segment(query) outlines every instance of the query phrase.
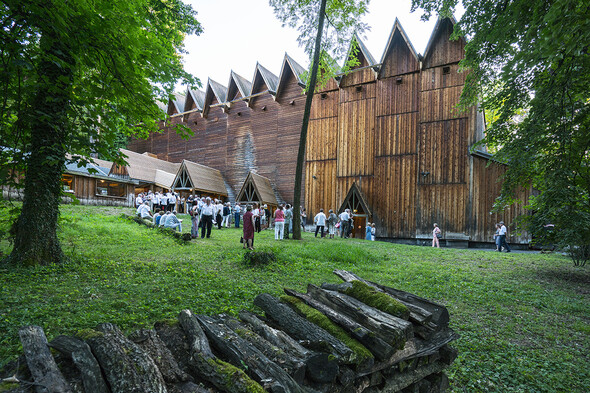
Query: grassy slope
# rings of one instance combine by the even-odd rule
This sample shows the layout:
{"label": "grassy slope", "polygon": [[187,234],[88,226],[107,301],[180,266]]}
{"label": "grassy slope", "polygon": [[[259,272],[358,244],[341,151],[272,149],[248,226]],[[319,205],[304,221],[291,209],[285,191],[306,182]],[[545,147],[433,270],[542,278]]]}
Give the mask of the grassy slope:
{"label": "grassy slope", "polygon": [[[182,246],[170,238],[116,216],[124,211],[131,214],[131,209],[66,206],[62,210],[62,240],[64,251],[73,261],[62,265],[24,269],[0,266],[0,365],[20,352],[17,332],[20,325],[41,324],[49,338],[93,326],[100,322],[113,322],[127,330],[152,324],[156,320],[175,317],[180,309],[189,308],[198,313],[235,313],[243,308],[253,309],[252,299],[262,291],[280,295],[284,286],[304,291],[307,283],[339,282],[331,272],[337,268],[350,270],[365,278],[411,292],[446,304],[451,314],[451,325],[462,336],[455,344],[460,356],[448,372],[455,392],[590,392],[590,290],[590,270],[574,268],[569,260],[558,255],[522,254],[502,254],[485,251],[442,249],[396,245],[377,242],[316,239],[307,232],[302,242],[286,241],[276,242],[270,230],[255,237],[258,250],[273,250],[278,261],[270,266],[251,268],[245,266],[239,237],[241,232],[235,229],[214,230],[211,239],[194,241]],[[0,251],[8,252],[9,245],[0,242]]]}

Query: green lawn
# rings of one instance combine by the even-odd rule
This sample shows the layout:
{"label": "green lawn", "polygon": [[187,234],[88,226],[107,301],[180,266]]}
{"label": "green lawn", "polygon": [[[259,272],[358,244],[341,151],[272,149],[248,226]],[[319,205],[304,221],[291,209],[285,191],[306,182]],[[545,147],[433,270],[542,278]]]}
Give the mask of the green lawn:
{"label": "green lawn", "polygon": [[[272,250],[277,256],[276,262],[264,267],[248,267],[243,260],[244,253],[239,242],[241,230],[233,229],[213,230],[212,238],[181,245],[171,237],[119,217],[122,212],[132,214],[132,209],[97,207],[63,206],[61,244],[71,261],[61,265],[32,268],[16,268],[0,264],[0,365],[20,354],[17,330],[24,324],[41,325],[50,339],[59,334],[70,334],[101,322],[114,322],[127,331],[175,316],[181,309],[189,308],[198,313],[236,313],[242,308],[253,309],[252,301],[256,295],[263,292],[280,295],[284,286],[304,291],[307,283],[340,282],[331,272],[338,268],[352,271],[367,279],[398,288],[445,304],[451,313],[451,325],[462,337],[453,345],[459,349],[459,357],[448,371],[454,392],[590,392],[590,269],[574,268],[570,260],[558,254],[517,253],[503,254],[485,251],[407,246],[360,240],[318,239],[306,232],[303,241],[274,241],[274,232],[266,231],[256,236],[255,245],[258,250]],[[2,241],[0,251],[8,253],[10,244]]]}

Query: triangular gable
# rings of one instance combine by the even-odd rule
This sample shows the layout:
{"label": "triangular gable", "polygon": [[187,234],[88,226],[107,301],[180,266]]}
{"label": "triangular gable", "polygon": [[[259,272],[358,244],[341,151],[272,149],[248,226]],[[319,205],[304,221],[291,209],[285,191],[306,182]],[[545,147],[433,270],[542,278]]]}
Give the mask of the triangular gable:
{"label": "triangular gable", "polygon": [[198,111],[202,111],[204,104],[205,96],[205,92],[197,89],[191,89],[190,86],[187,90],[187,98],[185,104],[184,111],[187,112],[195,109]]}
{"label": "triangular gable", "polygon": [[[441,65],[460,61],[464,56],[462,52],[465,42],[464,38],[461,37],[458,41],[450,41],[449,39],[453,31],[456,21],[454,17],[448,18],[439,18],[437,21],[427,45],[423,58],[423,68],[429,68],[433,66]],[[458,52],[455,58],[450,58],[436,64],[433,63],[432,58],[435,47],[440,45],[453,46],[459,45],[461,47]],[[449,53],[449,49],[443,51],[443,53]]]}
{"label": "triangular gable", "polygon": [[239,75],[232,70],[230,73],[230,77],[228,85],[227,96],[226,100],[231,102],[235,99],[238,92],[242,98],[247,97],[251,94],[252,87],[252,83],[243,77]]}
{"label": "triangular gable", "polygon": [[194,188],[192,181],[188,172],[185,165],[184,161],[183,161],[173,181],[172,186],[172,190],[186,190]]}
{"label": "triangular gable", "polygon": [[279,80],[276,93],[277,97],[279,96],[281,91],[284,87],[288,78],[289,74],[292,74],[299,85],[304,89],[306,85],[301,76],[307,71],[303,67],[296,62],[286,53],[282,64],[281,71],[279,75]]}
{"label": "triangular gable", "polygon": [[[360,65],[356,66],[350,70],[344,75],[340,78],[339,85],[342,85],[345,80],[349,74],[355,72],[356,69],[372,66],[372,70],[375,77],[377,76],[378,66],[374,58],[357,34],[354,34],[345,60],[343,68],[344,68],[350,59],[354,56],[360,61]],[[357,44],[359,50],[355,53],[353,53],[353,47]]]}
{"label": "triangular gable", "polygon": [[218,104],[224,104],[226,100],[227,92],[227,88],[219,83],[214,81],[209,78],[206,89],[205,94],[205,98],[202,113],[203,117],[206,117],[212,104],[214,99],[216,99]]}
{"label": "triangular gable", "polygon": [[180,167],[177,172],[173,182],[174,187],[173,188],[177,190],[187,190],[191,189],[197,191],[224,196],[228,195],[222,175],[220,171],[188,160],[183,160]]}
{"label": "triangular gable", "polygon": [[185,101],[186,97],[182,94],[178,93],[174,93],[172,97],[173,98],[170,98],[168,103],[167,114],[170,116],[181,113],[184,111]]}
{"label": "triangular gable", "polygon": [[256,202],[262,204],[278,205],[277,199],[269,179],[251,171],[248,174],[236,198],[236,202],[243,203],[251,203]]}
{"label": "triangular gable", "polygon": [[[253,79],[251,95],[253,96],[258,93],[268,90],[271,95],[276,95],[276,93],[278,82],[278,77],[269,71],[264,67],[257,63],[255,70]],[[250,107],[256,97],[252,97],[249,102]]]}
{"label": "triangular gable", "polygon": [[396,18],[381,60],[381,65],[379,75],[380,76],[387,67],[386,62],[391,61],[390,55],[397,45],[399,45],[403,42],[405,44],[403,50],[409,51],[410,57],[416,62],[409,67],[413,70],[419,70],[419,63],[421,59],[419,55],[413,46],[410,40],[398,19]]}
{"label": "triangular gable", "polygon": [[360,211],[365,212],[363,213],[371,217],[372,213],[371,210],[361,190],[358,186],[356,182],[354,182],[351,187],[340,208],[338,211],[339,213],[343,211],[347,208],[350,209],[353,214],[359,214]]}

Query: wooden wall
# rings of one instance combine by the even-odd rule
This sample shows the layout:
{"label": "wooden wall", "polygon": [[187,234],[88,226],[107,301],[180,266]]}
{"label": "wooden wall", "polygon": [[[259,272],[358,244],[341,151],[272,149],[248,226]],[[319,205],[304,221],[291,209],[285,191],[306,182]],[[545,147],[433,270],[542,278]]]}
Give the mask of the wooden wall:
{"label": "wooden wall", "polygon": [[[353,183],[357,183],[371,209],[372,219],[376,224],[378,237],[401,239],[418,239],[431,236],[433,222],[438,223],[446,239],[490,241],[494,223],[501,217],[488,214],[500,187],[494,182],[502,172],[501,168],[485,168],[481,158],[469,154],[469,148],[483,136],[482,117],[475,107],[462,113],[456,107],[465,82],[465,73],[459,72],[459,61],[464,57],[464,40],[449,41],[453,26],[449,20],[438,23],[421,64],[401,29],[395,28],[378,74],[359,50],[360,69],[343,76],[339,83],[332,80],[314,95],[308,131],[302,200],[311,218],[320,210],[339,209]],[[282,76],[286,83],[277,97],[268,92],[262,77],[255,78],[252,94],[264,93],[247,101],[234,102],[225,112],[221,107],[212,107],[205,119],[196,113],[187,116],[186,124],[195,131],[195,136],[185,142],[166,132],[152,136],[148,141],[134,141],[129,148],[138,152],[151,151],[163,158],[178,162],[184,158],[219,169],[236,194],[250,169],[270,179],[285,202],[292,202],[296,163],[305,96],[288,66],[288,74]],[[523,209],[513,208],[500,218],[509,223]],[[527,236],[511,238],[512,242],[527,242]]]}
{"label": "wooden wall", "polygon": [[[79,200],[81,204],[88,205],[126,206],[133,207],[134,205],[134,185],[128,184],[124,184],[126,197],[117,197],[97,195],[96,178],[76,175],[73,175],[73,189],[75,197]],[[115,178],[112,182],[116,182]]]}

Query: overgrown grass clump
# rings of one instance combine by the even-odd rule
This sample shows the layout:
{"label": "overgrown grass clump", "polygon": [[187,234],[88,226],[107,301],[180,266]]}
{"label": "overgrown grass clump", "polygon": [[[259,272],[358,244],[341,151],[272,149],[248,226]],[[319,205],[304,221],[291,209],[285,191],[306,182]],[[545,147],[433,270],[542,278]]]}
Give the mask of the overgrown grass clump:
{"label": "overgrown grass clump", "polygon": [[[176,239],[119,217],[121,213],[134,214],[134,209],[103,207],[63,206],[61,210],[61,229],[59,234],[68,262],[58,265],[26,267],[0,265],[0,366],[22,353],[18,337],[18,328],[30,324],[41,325],[50,340],[60,334],[74,335],[84,329],[93,329],[98,323],[111,322],[127,332],[167,319],[175,320],[180,310],[189,308],[198,314],[238,313],[242,308],[257,312],[252,300],[263,291],[279,297],[285,287],[304,293],[308,283],[342,282],[331,272],[335,269],[349,270],[368,280],[409,292],[446,305],[450,313],[450,324],[462,337],[452,344],[459,350],[458,358],[448,371],[452,392],[492,392],[505,393],[528,392],[590,393],[590,272],[588,268],[575,268],[569,258],[556,254],[504,254],[482,250],[436,249],[351,239],[319,239],[306,232],[302,241],[285,240],[275,241],[272,230],[255,235],[255,250],[273,253],[277,259],[254,269],[244,264],[245,251],[239,241],[243,231],[236,229],[213,230],[211,239],[195,239],[182,246]],[[184,218],[183,233],[190,233],[189,216],[179,215]],[[0,243],[0,252],[9,253],[10,245],[4,241]],[[0,220],[9,213],[0,209]]]}

